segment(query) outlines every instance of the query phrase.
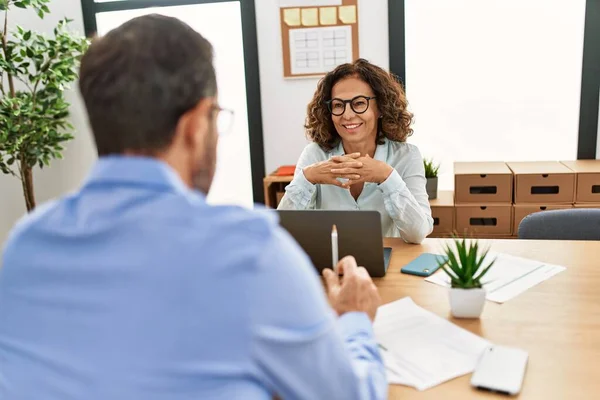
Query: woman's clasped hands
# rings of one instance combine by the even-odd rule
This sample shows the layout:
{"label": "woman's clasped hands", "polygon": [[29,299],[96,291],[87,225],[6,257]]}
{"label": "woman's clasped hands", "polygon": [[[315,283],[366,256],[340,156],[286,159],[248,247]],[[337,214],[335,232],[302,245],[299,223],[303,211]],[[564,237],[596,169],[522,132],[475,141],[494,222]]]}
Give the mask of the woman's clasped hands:
{"label": "woman's clasped hands", "polygon": [[334,156],[327,160],[313,164],[304,168],[303,172],[306,179],[313,184],[330,184],[347,189],[351,186],[358,183],[371,182],[379,184],[385,181],[393,171],[393,168],[384,162],[372,158],[368,155],[362,157],[360,153],[354,153],[345,155]]}

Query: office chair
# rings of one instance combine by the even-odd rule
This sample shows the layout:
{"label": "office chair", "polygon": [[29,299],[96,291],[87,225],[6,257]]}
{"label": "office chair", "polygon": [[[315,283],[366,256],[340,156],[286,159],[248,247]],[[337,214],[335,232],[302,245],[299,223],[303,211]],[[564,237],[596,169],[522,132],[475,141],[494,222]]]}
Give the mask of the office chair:
{"label": "office chair", "polygon": [[566,240],[600,240],[600,209],[590,209],[582,208],[580,209],[572,209],[550,210],[531,214],[524,218],[519,225],[518,230],[518,239]]}

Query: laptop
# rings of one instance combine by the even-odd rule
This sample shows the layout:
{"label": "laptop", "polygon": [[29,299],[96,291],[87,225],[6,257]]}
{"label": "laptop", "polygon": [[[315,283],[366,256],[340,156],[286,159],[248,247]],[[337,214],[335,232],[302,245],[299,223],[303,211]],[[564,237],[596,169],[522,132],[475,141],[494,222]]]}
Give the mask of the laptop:
{"label": "laptop", "polygon": [[391,248],[384,248],[380,214],[376,211],[368,211],[298,210],[278,210],[281,226],[288,231],[309,256],[319,273],[325,268],[332,268],[332,251],[331,238],[332,226],[336,225],[338,236],[338,248],[339,260],[348,255],[354,256],[359,266],[365,267],[371,277],[381,277],[385,276],[391,256]]}

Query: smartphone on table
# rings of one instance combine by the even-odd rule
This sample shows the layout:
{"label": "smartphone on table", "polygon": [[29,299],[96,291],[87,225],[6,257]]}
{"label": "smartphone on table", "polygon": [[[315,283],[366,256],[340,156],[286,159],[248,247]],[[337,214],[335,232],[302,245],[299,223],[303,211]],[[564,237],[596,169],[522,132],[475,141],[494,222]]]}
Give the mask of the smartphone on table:
{"label": "smartphone on table", "polygon": [[443,263],[445,263],[448,259],[445,255],[441,255],[429,253],[423,253],[400,269],[402,273],[410,274],[418,276],[427,277],[437,271]]}

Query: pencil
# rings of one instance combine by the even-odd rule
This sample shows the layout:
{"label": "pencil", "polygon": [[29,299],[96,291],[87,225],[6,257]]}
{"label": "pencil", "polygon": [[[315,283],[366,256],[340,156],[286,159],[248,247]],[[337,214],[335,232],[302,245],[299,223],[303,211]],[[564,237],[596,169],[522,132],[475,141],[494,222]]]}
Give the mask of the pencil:
{"label": "pencil", "polygon": [[331,237],[332,247],[332,265],[334,272],[338,273],[337,269],[337,265],[339,260],[338,251],[338,234],[336,225],[334,224],[332,227]]}

